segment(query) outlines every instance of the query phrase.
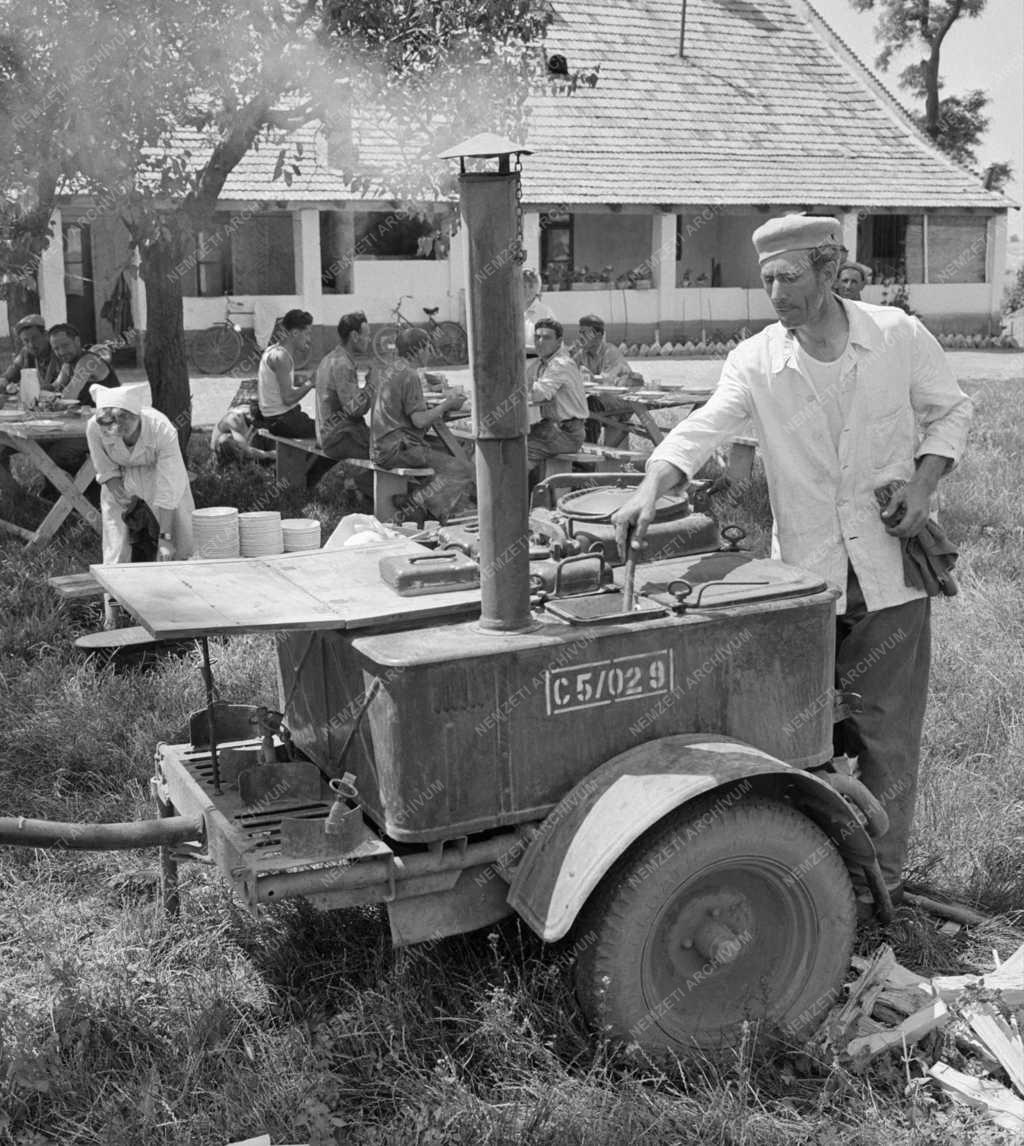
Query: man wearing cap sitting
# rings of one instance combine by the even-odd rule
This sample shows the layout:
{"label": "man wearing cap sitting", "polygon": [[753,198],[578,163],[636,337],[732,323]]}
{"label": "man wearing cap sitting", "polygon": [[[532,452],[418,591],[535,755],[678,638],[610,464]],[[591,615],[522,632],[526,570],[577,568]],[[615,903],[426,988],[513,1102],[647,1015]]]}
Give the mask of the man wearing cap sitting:
{"label": "man wearing cap sitting", "polygon": [[532,472],[546,458],[578,451],[585,439],[585,422],[588,412],[587,401],[580,370],[563,346],[563,327],[555,319],[542,319],[536,323],[534,336],[538,357],[527,363],[526,378],[532,403],[543,403],[544,417],[530,428],[527,439],[528,465]]}
{"label": "man wearing cap sitting", "polygon": [[[93,385],[92,396],[98,410],[85,427],[90,455],[101,487],[102,546],[103,564],[127,563],[131,557],[131,537],[124,516],[138,499],[150,507],[159,525],[157,560],[185,559],[193,555],[192,518],[194,503],[177,433],[168,417],[143,403],[149,391],[145,384],[108,388]],[[116,623],[116,614],[108,600],[107,624]]]}
{"label": "man wearing cap sitting", "polygon": [[[60,368],[60,363],[52,350],[46,331],[45,321],[42,315],[32,314],[19,319],[15,327],[15,335],[22,347],[2,376],[5,386],[19,383],[22,369],[37,369],[41,389],[51,389]],[[3,406],[4,394],[0,389],[0,406]]]}
{"label": "man wearing cap sitting", "polygon": [[[837,726],[836,751],[858,757],[860,777],[889,814],[890,830],[875,841],[881,873],[894,899],[899,899],[914,809],[929,669],[930,628],[929,597],[905,579],[901,539],[917,536],[926,525],[937,482],[962,456],[972,412],[971,402],[960,389],[935,338],[901,310],[838,298],[833,289],[845,255],[838,223],[832,218],[788,216],[767,222],[752,234],[762,280],[779,320],[731,351],[710,402],[674,428],[653,452],[642,484],[614,518],[621,546],[633,526],[639,545],[661,493],[686,483],[720,443],[734,435],[746,419],[753,419],[763,455],[774,520],[772,555],[815,572],[839,592],[835,686],[862,694],[862,711]],[[855,872],[859,917],[870,915],[871,898]],[[880,515],[874,491],[893,481],[900,483]]]}
{"label": "man wearing cap sitting", "polygon": [[863,289],[867,284],[869,269],[862,264],[856,262],[848,261],[841,265],[834,290],[840,297],[860,302]]}
{"label": "man wearing cap sitting", "polygon": [[[600,378],[608,384],[625,383],[632,371],[620,349],[606,341],[604,320],[596,315],[585,315],[579,319],[577,343],[571,355],[581,370],[587,370],[592,378]],[[586,426],[587,441],[598,442],[603,424],[604,428],[604,445],[619,447],[628,440],[628,424],[632,416],[631,408],[613,395],[588,396],[588,406],[591,411],[605,414],[605,420],[588,419]]]}

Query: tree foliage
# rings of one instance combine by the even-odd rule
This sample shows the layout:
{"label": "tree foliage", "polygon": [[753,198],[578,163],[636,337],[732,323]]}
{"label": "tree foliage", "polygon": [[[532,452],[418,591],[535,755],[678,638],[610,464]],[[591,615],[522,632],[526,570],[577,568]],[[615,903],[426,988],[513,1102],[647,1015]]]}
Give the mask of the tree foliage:
{"label": "tree foliage", "polygon": [[973,165],[977,146],[990,121],[983,113],[990,100],[982,90],[975,90],[959,95],[943,96],[940,69],[941,54],[946,38],[958,20],[978,18],[985,8],[986,0],[850,0],[855,9],[879,13],[874,35],[881,47],[875,66],[887,71],[895,54],[907,49],[924,48],[925,56],[900,72],[899,84],[924,101],[924,113],[916,117],[922,130],[957,162]]}
{"label": "tree foliage", "polygon": [[343,171],[358,191],[376,187],[390,195],[430,197],[444,186],[448,168],[435,155],[457,139],[484,130],[521,130],[528,86],[544,65],[538,46],[551,15],[543,0],[254,0],[37,0],[27,21],[15,0],[0,0],[0,25],[10,29],[0,43],[0,140],[6,162],[1,171],[0,260],[7,271],[30,266],[48,241],[47,226],[57,192],[79,191],[122,220],[139,252],[147,294],[146,366],[158,408],[187,422],[188,392],[181,285],[173,270],[211,216],[228,175],[250,148],[275,148],[283,198],[306,157],[289,142],[289,132],[317,121],[328,135],[352,138],[353,119],[370,121],[383,142],[384,161],[371,170],[350,145]]}

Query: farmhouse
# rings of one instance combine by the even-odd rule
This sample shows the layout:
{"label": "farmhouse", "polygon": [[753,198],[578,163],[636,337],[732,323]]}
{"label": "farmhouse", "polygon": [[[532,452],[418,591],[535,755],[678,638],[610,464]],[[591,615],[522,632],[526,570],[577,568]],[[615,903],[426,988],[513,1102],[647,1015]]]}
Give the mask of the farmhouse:
{"label": "farmhouse", "polygon": [[[542,271],[550,307],[570,327],[587,311],[605,315],[611,338],[633,342],[727,337],[773,320],[748,238],[766,217],[793,209],[838,216],[851,254],[874,271],[866,301],[885,301],[905,282],[911,305],[935,332],[997,332],[1008,202],[938,150],[805,0],[555,0],[556,18],[547,41],[548,57],[563,56],[566,66],[532,102],[523,177],[523,234],[528,263]],[[465,319],[464,251],[453,202],[432,204],[422,216],[393,201],[357,194],[341,173],[342,157],[372,166],[383,137],[380,122],[358,118],[344,139],[310,126],[294,136],[303,156],[289,184],[277,177],[279,147],[269,145],[249,154],[226,181],[220,219],[178,269],[185,289],[185,329],[195,331],[225,317],[225,293],[239,301],[263,338],[274,316],[298,304],[313,313],[326,344],[341,313],[363,308],[373,324],[385,322],[399,295],[411,295],[402,308],[415,321],[424,306],[440,306],[439,318]],[[130,257],[122,225],[99,205],[69,199],[59,213],[64,242],[46,251],[38,278],[47,321],[72,320],[91,338],[113,333],[100,311]],[[128,274],[135,327],[145,328],[145,299],[138,279]]]}

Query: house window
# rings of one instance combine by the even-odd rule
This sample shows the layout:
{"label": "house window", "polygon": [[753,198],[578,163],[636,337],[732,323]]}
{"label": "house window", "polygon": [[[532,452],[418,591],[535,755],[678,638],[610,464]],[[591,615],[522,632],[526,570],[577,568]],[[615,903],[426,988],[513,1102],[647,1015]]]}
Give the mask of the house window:
{"label": "house window", "polygon": [[984,283],[986,279],[987,241],[987,218],[969,215],[929,215],[927,219],[928,282],[932,284],[953,283]]}
{"label": "house window", "polygon": [[556,289],[572,281],[574,262],[574,246],[573,217],[570,213],[560,212],[541,213],[539,222],[541,234],[541,271],[546,289]]}
{"label": "house window", "polygon": [[[436,228],[433,221],[414,214],[404,209],[397,208],[391,211],[361,212],[354,214],[354,253],[356,259],[401,259],[406,260],[418,258],[436,259],[440,256],[434,240]],[[440,258],[446,252],[442,247]]]}
{"label": "house window", "polygon": [[924,283],[924,220],[922,215],[890,214],[872,214],[863,219],[859,227],[857,260],[872,267],[874,284],[890,282]]}
{"label": "house window", "polygon": [[230,215],[226,213],[219,213],[213,216],[210,227],[198,233],[193,251],[177,265],[177,270],[182,280],[182,292],[185,297],[216,297],[232,291],[232,273]]}
{"label": "house window", "polygon": [[66,295],[81,296],[85,294],[85,255],[82,226],[73,223],[64,229],[64,257],[65,279],[64,289]]}
{"label": "house window", "polygon": [[249,295],[290,295],[296,293],[293,216],[289,213],[257,215],[238,225],[233,236],[233,293]]}

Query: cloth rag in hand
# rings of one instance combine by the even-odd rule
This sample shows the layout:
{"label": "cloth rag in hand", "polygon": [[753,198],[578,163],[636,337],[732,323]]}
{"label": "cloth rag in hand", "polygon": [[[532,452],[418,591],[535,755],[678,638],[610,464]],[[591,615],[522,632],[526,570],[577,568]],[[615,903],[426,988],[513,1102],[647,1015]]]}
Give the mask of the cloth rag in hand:
{"label": "cloth rag in hand", "polygon": [[[917,536],[900,538],[905,585],[922,590],[930,596],[941,594],[951,597],[958,593],[958,587],[952,571],[958,557],[958,552],[937,522],[929,518]],[[880,511],[884,511],[895,492],[906,483],[892,482],[875,490],[875,495]],[[886,524],[897,524],[893,521]]]}
{"label": "cloth rag in hand", "polygon": [[147,562],[156,560],[160,528],[157,519],[146,502],[134,496],[122,513],[122,518],[128,529],[132,562]]}

